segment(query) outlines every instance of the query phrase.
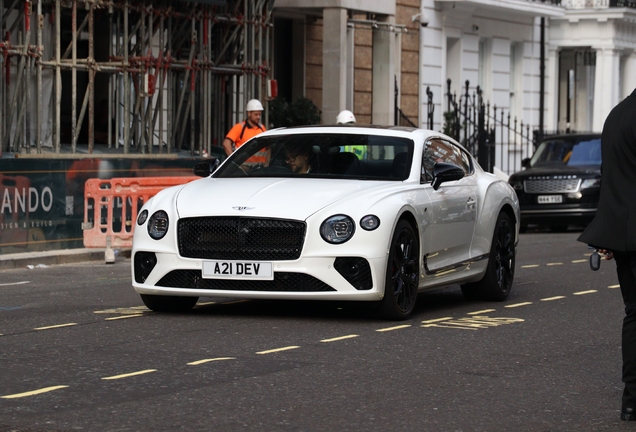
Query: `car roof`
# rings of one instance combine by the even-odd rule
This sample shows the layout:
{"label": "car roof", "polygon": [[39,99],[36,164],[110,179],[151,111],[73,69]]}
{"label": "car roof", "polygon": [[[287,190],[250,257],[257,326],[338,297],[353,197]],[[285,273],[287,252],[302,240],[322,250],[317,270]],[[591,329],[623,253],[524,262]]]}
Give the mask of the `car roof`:
{"label": "car roof", "polygon": [[409,127],[385,125],[370,125],[348,124],[346,125],[311,125],[272,129],[263,134],[274,135],[309,133],[325,133],[348,134],[362,134],[392,136],[407,137],[421,142],[431,136],[442,136],[444,135],[432,130]]}
{"label": "car roof", "polygon": [[588,138],[600,138],[602,134],[600,133],[595,133],[591,132],[589,133],[577,133],[565,134],[551,135],[543,137],[541,141],[554,140],[554,139],[573,140],[578,140]]}

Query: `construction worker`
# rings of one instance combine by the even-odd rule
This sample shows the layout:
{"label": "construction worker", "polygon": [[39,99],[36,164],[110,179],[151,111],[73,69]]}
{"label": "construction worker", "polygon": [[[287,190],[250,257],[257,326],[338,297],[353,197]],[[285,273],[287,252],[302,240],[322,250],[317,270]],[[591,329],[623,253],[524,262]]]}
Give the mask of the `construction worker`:
{"label": "construction worker", "polygon": [[223,142],[223,146],[225,151],[228,156],[236,149],[240,147],[243,143],[262,132],[266,130],[265,126],[259,123],[264,109],[260,101],[256,99],[253,99],[248,101],[246,106],[247,116],[246,120],[238,123],[233,126],[227,134]]}
{"label": "construction worker", "polygon": [[356,123],[356,119],[354,115],[351,111],[347,110],[342,110],[338,115],[336,119],[337,124],[354,124]]}
{"label": "construction worker", "polygon": [[[347,110],[342,110],[338,115],[336,119],[337,124],[356,124],[356,119],[354,115],[351,111]],[[350,152],[355,154],[359,159],[366,159],[366,146],[350,145],[346,145],[348,146],[343,146],[342,150],[346,152]]]}

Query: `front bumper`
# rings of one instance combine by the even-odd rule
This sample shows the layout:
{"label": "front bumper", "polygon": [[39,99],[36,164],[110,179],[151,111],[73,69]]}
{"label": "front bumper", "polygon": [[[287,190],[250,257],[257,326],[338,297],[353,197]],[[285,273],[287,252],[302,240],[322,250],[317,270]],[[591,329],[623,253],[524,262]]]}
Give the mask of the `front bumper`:
{"label": "front bumper", "polygon": [[[366,259],[355,257],[339,257],[302,258],[292,261],[273,261],[274,280],[203,279],[201,275],[204,260],[198,259],[184,258],[174,254],[136,251],[133,257],[133,287],[139,294],[160,295],[195,296],[265,299],[361,300],[366,301],[377,301],[383,297],[386,258]],[[151,253],[155,261],[146,275],[139,275],[138,258]],[[356,263],[361,263],[360,259],[368,264],[357,269],[352,267]]]}

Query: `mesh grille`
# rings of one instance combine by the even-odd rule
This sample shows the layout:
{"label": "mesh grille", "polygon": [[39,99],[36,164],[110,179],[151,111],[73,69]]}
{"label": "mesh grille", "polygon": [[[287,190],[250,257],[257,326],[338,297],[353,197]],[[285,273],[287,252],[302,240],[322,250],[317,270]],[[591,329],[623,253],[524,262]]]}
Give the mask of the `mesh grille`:
{"label": "mesh grille", "polygon": [[317,279],[312,276],[300,273],[282,272],[276,272],[273,280],[260,281],[256,280],[233,280],[203,279],[199,270],[174,270],[163,277],[156,285],[166,287],[218,290],[247,291],[276,292],[315,292],[336,291],[332,287]]}
{"label": "mesh grille", "polygon": [[579,191],[580,179],[539,179],[537,180],[527,180],[524,182],[524,186],[526,193],[567,193]]}
{"label": "mesh grille", "polygon": [[208,259],[246,260],[266,260],[270,261],[298,259],[301,253],[306,229],[306,223],[287,220],[226,217],[205,217],[201,218],[186,218],[178,221],[178,242],[180,255],[184,257]]}

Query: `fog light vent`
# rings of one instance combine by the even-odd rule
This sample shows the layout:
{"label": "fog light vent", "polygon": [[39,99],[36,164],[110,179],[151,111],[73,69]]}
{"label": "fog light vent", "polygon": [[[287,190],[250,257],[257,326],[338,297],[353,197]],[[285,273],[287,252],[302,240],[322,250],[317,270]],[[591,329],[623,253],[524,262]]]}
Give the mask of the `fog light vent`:
{"label": "fog light vent", "polygon": [[149,275],[157,264],[156,254],[152,252],[136,252],[134,258],[134,269],[135,281],[138,283],[144,283]]}
{"label": "fog light vent", "polygon": [[370,290],[373,285],[371,274],[370,266],[366,259],[358,257],[340,257],[335,259],[334,267],[356,290]]}

